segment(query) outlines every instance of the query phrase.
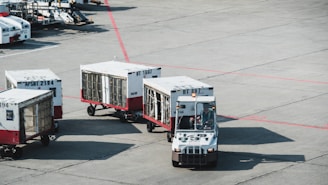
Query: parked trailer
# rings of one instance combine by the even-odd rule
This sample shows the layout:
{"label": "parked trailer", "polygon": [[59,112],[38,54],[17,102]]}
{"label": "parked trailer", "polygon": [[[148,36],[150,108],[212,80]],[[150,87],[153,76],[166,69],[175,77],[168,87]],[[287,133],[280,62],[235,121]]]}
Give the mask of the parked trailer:
{"label": "parked trailer", "polygon": [[[49,69],[33,69],[31,70],[11,70],[5,71],[6,81],[6,85],[7,89],[15,88],[28,89],[33,89],[52,90],[53,92],[54,119],[61,119],[63,114],[62,87],[62,82],[60,78],[53,72]],[[58,131],[59,127],[57,120],[55,122],[55,131]]]}
{"label": "parked trailer", "polygon": [[31,140],[39,136],[41,137],[41,141],[44,146],[48,145],[50,141],[49,136],[53,128],[53,110],[52,101],[53,95],[51,90],[42,90],[20,89],[11,89],[0,92],[0,157],[8,157],[19,158],[22,154],[22,148],[15,146],[21,144],[26,144],[28,140]]}
{"label": "parked trailer", "polygon": [[142,117],[142,109],[143,105],[142,101],[143,91],[143,78],[156,78],[161,76],[161,68],[123,62],[111,61],[98,63],[85,65],[80,65],[81,81],[81,101],[90,104],[87,109],[88,115],[93,116],[95,113],[97,105],[100,105],[104,108],[114,108],[117,112],[120,119],[123,122],[129,119],[137,120],[137,119]]}
{"label": "parked trailer", "polygon": [[168,130],[167,135],[167,141],[171,142],[174,135],[175,123],[176,102],[179,96],[183,96],[192,95],[192,93],[196,93],[200,96],[213,96],[213,87],[207,84],[191,78],[186,76],[175,76],[173,77],[164,77],[153,79],[144,79],[143,82],[144,93],[143,97],[143,116],[147,121],[147,131],[151,133],[156,126],[160,126]]}

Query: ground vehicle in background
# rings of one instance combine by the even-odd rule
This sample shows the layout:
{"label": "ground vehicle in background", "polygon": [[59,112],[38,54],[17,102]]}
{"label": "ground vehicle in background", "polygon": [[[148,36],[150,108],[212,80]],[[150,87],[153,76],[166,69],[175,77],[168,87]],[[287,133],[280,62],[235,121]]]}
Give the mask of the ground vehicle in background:
{"label": "ground vehicle in background", "polygon": [[58,131],[59,127],[57,119],[61,119],[63,114],[63,110],[62,105],[63,107],[62,92],[62,82],[60,78],[53,72],[49,69],[32,69],[28,70],[5,70],[6,81],[6,85],[7,89],[15,88],[26,89],[34,89],[49,90],[53,91],[53,101],[54,111],[55,127],[55,131]]}
{"label": "ground vehicle in background", "polygon": [[175,131],[172,144],[172,165],[175,167],[180,165],[203,165],[216,166],[218,158],[218,143],[219,131],[216,122],[216,102],[214,96],[197,96],[196,93],[191,96],[179,96],[176,102]]}
{"label": "ground vehicle in background", "polygon": [[31,38],[31,27],[29,22],[19,17],[15,16],[9,14],[9,10],[7,5],[2,3],[0,3],[0,44],[6,44],[18,42],[22,42]]}
{"label": "ground vehicle in background", "polygon": [[81,81],[81,101],[90,104],[87,109],[88,115],[93,116],[99,104],[103,108],[114,108],[117,112],[122,122],[131,119],[136,120],[142,117],[142,99],[143,93],[142,84],[144,78],[158,78],[161,74],[161,68],[115,61],[107,61],[109,62],[104,62],[85,65],[80,65]]}
{"label": "ground vehicle in background", "polygon": [[20,144],[26,144],[28,141],[40,136],[42,144],[45,146],[49,145],[50,140],[49,136],[53,129],[53,110],[52,101],[53,95],[51,90],[42,90],[20,89],[11,89],[0,92],[0,157],[8,157],[19,158],[22,154],[22,148],[16,146]]}
{"label": "ground vehicle in background", "polygon": [[176,103],[177,99],[181,96],[185,96],[192,95],[192,93],[196,93],[200,96],[213,96],[213,87],[207,84],[191,78],[186,76],[174,76],[172,77],[163,77],[151,79],[143,79],[144,91],[143,100],[144,104],[143,111],[143,116],[147,121],[147,128],[148,132],[152,132],[156,126],[161,126],[167,130],[167,141],[171,143],[174,132],[176,120]]}
{"label": "ground vehicle in background", "polygon": [[94,22],[88,19],[75,5],[73,2],[66,0],[11,0],[7,0],[8,5],[10,14],[24,19],[30,22],[33,28],[40,26],[45,26],[55,24],[61,24],[80,25],[91,24]]}

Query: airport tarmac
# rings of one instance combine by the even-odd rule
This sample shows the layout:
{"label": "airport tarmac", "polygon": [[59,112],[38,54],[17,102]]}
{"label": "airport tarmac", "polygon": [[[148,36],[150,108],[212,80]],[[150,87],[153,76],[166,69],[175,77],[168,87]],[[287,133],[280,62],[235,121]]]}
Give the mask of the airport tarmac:
{"label": "airport tarmac", "polygon": [[[23,147],[23,156],[20,160],[0,159],[0,185],[65,184],[93,185],[114,184],[204,184],[246,185],[251,184],[325,185],[328,181],[328,36],[328,3],[324,0],[288,0],[284,1],[266,0],[188,0],[170,1],[148,0],[109,1],[109,6],[103,5],[85,5],[82,12],[96,23],[83,26],[52,26],[39,30],[33,31],[32,38],[21,45],[8,46],[0,48],[0,89],[5,90],[5,70],[34,69],[49,68],[63,80],[63,119],[59,121],[60,127],[59,131],[48,147],[43,147],[37,140]],[[154,133],[148,133],[144,123],[122,123],[115,117],[111,116],[114,111],[110,109],[97,111],[95,117],[88,116],[86,110],[88,104],[80,102],[80,65],[108,61],[116,58],[121,61],[152,65],[162,67],[162,76],[186,75],[214,86],[217,103],[220,132],[219,151],[219,160],[216,168],[173,167],[171,161],[171,144],[166,141],[166,134],[164,128],[156,128]]]}

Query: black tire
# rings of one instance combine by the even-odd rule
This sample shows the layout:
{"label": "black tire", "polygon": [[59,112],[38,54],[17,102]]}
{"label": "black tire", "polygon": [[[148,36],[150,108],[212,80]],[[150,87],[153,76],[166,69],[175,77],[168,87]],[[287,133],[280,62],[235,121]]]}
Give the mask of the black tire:
{"label": "black tire", "polygon": [[179,162],[175,161],[172,160],[172,166],[174,167],[178,167],[179,166]]}
{"label": "black tire", "polygon": [[18,159],[22,157],[23,153],[23,152],[22,148],[18,147],[14,147],[13,150],[13,159]]}
{"label": "black tire", "polygon": [[153,128],[153,123],[149,121],[147,123],[147,130],[148,132],[152,132],[154,127]]}
{"label": "black tire", "polygon": [[168,131],[167,134],[167,140],[170,144],[172,141],[172,135],[170,131]]}
{"label": "black tire", "polygon": [[50,139],[48,135],[45,135],[41,136],[41,142],[43,146],[48,146],[50,142]]}
{"label": "black tire", "polygon": [[0,147],[0,159],[5,157],[5,154],[4,147]]}
{"label": "black tire", "polygon": [[59,131],[59,122],[57,121],[55,121],[54,126],[54,133],[58,133]]}
{"label": "black tire", "polygon": [[127,121],[127,115],[125,113],[121,113],[123,114],[120,114],[120,120],[122,123],[126,123]]}
{"label": "black tire", "polygon": [[95,114],[95,106],[94,108],[91,104],[89,107],[88,105],[87,112],[89,116],[94,116]]}

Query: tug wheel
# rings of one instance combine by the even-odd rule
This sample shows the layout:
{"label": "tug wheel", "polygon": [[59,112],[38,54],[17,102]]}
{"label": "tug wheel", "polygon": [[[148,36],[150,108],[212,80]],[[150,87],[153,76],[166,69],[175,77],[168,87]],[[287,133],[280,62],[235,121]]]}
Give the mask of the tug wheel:
{"label": "tug wheel", "polygon": [[120,121],[123,123],[127,122],[127,114],[125,113],[121,113],[120,116]]}
{"label": "tug wheel", "polygon": [[45,136],[41,136],[41,142],[43,146],[48,146],[50,142],[50,139],[48,135],[43,135]]}
{"label": "tug wheel", "polygon": [[94,116],[95,114],[95,106],[94,108],[91,104],[89,107],[88,105],[87,112],[89,116]]}
{"label": "tug wheel", "polygon": [[18,159],[22,157],[23,152],[22,148],[18,147],[14,147],[12,151],[13,153],[13,159]]}
{"label": "tug wheel", "polygon": [[180,164],[176,161],[173,161],[172,159],[172,166],[174,167],[178,167],[179,165]]}
{"label": "tug wheel", "polygon": [[153,125],[153,123],[149,121],[147,123],[147,130],[148,132],[152,132],[154,128]]}
{"label": "tug wheel", "polygon": [[172,135],[170,131],[168,131],[167,134],[167,141],[171,143],[172,141]]}

